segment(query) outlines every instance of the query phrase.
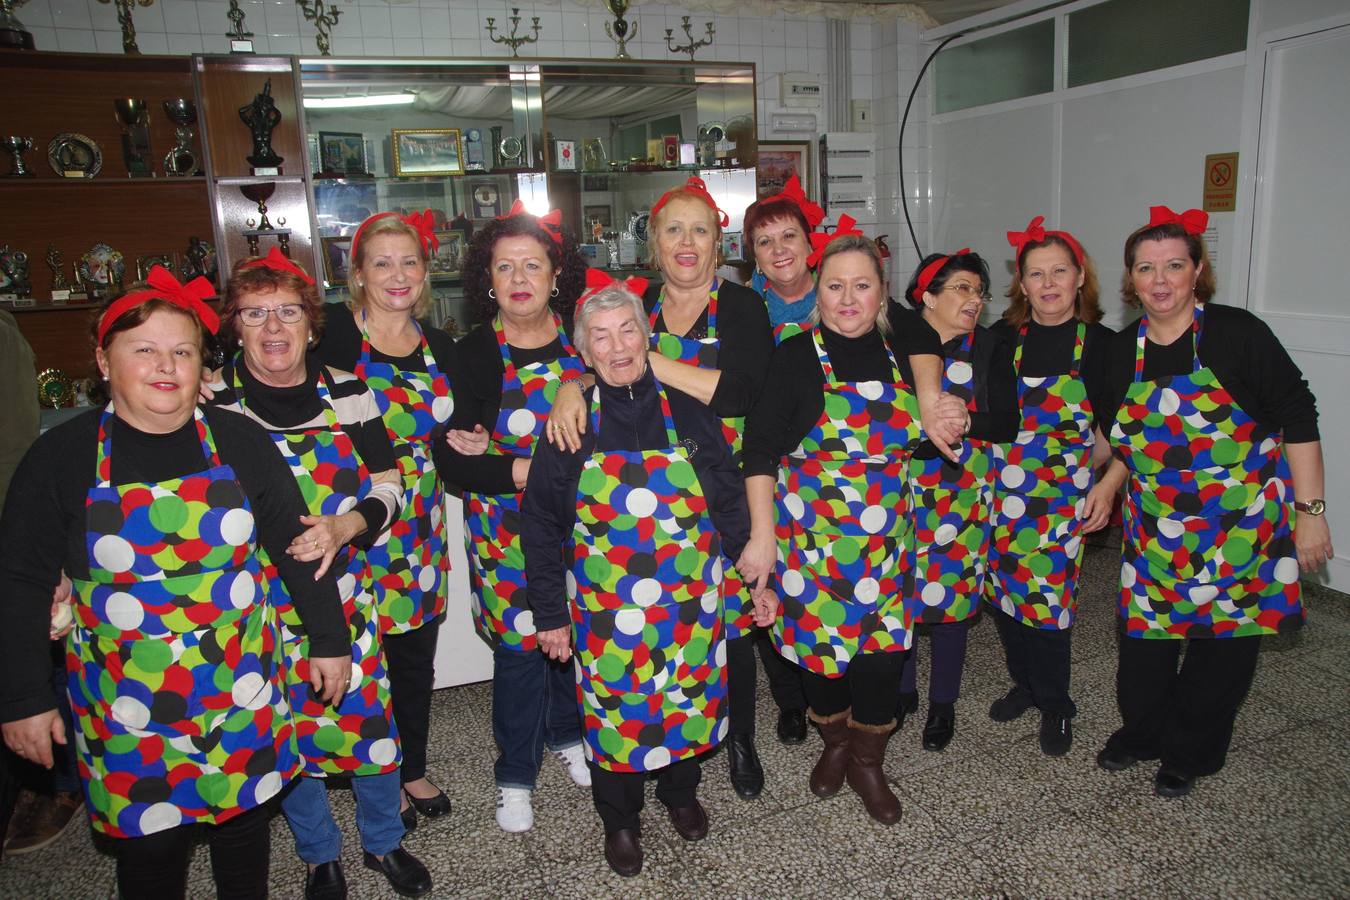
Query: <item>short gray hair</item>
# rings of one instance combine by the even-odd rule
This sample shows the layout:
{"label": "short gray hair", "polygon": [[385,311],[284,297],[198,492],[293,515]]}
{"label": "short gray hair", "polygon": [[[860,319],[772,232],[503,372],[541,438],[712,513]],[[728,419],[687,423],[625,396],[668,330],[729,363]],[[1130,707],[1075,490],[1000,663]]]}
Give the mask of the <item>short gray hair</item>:
{"label": "short gray hair", "polygon": [[587,327],[591,317],[596,314],[622,308],[628,308],[632,310],[634,317],[642,332],[644,346],[649,342],[651,333],[649,319],[641,299],[621,283],[616,283],[600,289],[595,293],[584,298],[577,308],[574,321],[573,336],[573,343],[578,353],[585,354],[588,349]]}

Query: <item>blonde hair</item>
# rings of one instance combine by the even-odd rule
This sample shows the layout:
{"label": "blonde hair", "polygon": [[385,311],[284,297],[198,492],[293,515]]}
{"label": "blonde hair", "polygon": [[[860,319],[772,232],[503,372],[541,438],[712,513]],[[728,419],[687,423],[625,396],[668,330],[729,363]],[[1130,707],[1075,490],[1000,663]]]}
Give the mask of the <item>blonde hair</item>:
{"label": "blonde hair", "polygon": [[413,307],[412,313],[414,318],[423,318],[430,312],[433,302],[431,287],[431,276],[426,248],[419,231],[396,214],[388,214],[370,220],[358,230],[359,243],[353,244],[347,284],[351,299],[350,306],[355,310],[360,310],[365,306],[366,299],[363,283],[359,279],[359,273],[365,261],[365,248],[371,238],[379,235],[394,234],[408,237],[418,249],[418,254],[426,269],[419,296]]}
{"label": "blonde hair", "polygon": [[709,207],[704,196],[681,186],[666,193],[666,201],[656,213],[649,218],[648,226],[649,246],[649,264],[660,272],[659,249],[659,241],[660,225],[667,213],[671,200],[692,200],[709,215],[714,229],[714,269],[719,268],[725,264],[722,249],[722,229],[718,210]]}
{"label": "blonde hair", "polygon": [[[862,235],[845,235],[833,239],[823,248],[818,265],[817,297],[819,297],[820,286],[824,283],[824,272],[827,261],[834,257],[847,252],[860,252],[867,256],[874,268],[876,275],[877,290],[882,296],[875,323],[876,328],[884,335],[891,334],[891,325],[889,315],[890,302],[883,292],[883,266],[880,254],[872,240]],[[807,322],[813,327],[820,323],[820,305],[818,301],[808,315]]]}

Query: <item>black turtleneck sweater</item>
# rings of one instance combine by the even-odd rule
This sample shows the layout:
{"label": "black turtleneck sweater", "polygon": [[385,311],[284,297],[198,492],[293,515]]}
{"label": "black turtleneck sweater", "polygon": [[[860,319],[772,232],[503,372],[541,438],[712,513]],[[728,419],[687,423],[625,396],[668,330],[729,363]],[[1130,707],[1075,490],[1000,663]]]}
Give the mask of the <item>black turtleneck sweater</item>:
{"label": "black turtleneck sweater", "polygon": [[[529,602],[537,629],[546,630],[567,625],[570,621],[565,583],[570,554],[562,551],[571,544],[576,518],[577,487],[586,458],[598,451],[630,451],[667,448],[668,442],[655,379],[649,369],[629,388],[600,383],[586,395],[589,405],[596,391],[600,393],[601,411],[598,435],[588,428],[578,452],[559,451],[549,441],[537,441],[524,494],[522,536]],[[731,561],[738,559],[749,537],[749,517],[741,475],[733,463],[716,415],[706,406],[678,390],[666,387],[676,434],[681,441],[692,440],[697,447],[692,460],[713,524],[721,537],[721,551]]]}

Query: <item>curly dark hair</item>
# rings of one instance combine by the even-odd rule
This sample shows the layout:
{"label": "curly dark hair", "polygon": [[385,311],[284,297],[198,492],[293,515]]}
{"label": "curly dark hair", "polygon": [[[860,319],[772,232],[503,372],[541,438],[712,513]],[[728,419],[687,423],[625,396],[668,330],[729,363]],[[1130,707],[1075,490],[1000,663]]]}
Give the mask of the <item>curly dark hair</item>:
{"label": "curly dark hair", "polygon": [[569,315],[584,290],[587,266],[573,238],[564,231],[561,245],[553,240],[553,233],[548,230],[533,215],[519,214],[505,219],[495,219],[476,232],[471,240],[462,266],[464,295],[475,323],[487,323],[498,313],[498,303],[488,294],[492,286],[491,262],[497,240],[505,237],[528,236],[536,238],[546,250],[557,277],[558,294],[550,299],[549,306],[560,316]]}

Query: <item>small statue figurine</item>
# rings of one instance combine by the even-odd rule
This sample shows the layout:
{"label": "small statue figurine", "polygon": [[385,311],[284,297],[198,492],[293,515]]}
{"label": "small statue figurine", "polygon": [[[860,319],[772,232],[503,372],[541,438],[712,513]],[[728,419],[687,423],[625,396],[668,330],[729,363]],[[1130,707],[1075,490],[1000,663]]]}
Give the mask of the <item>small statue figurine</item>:
{"label": "small statue figurine", "polygon": [[64,274],[64,260],[62,252],[50,243],[45,253],[45,262],[52,272],[51,290],[55,291],[67,289],[69,284]]}
{"label": "small statue figurine", "polygon": [[184,254],[185,258],[180,270],[184,279],[202,276],[213,279],[217,270],[217,263],[214,249],[209,243],[198,237],[192,235],[189,240],[189,245]]}
{"label": "small statue figurine", "polygon": [[276,106],[271,94],[271,82],[268,78],[261,93],[257,94],[249,104],[239,109],[240,118],[250,129],[253,142],[252,155],[247,157],[247,161],[256,168],[279,168],[284,158],[275,153],[271,145],[272,133],[283,117]]}
{"label": "small statue figurine", "polygon": [[11,293],[20,298],[26,298],[31,297],[31,284],[29,274],[29,259],[27,254],[20,250],[12,250],[7,244],[0,247],[0,271],[5,277],[7,282],[6,292]]}

